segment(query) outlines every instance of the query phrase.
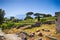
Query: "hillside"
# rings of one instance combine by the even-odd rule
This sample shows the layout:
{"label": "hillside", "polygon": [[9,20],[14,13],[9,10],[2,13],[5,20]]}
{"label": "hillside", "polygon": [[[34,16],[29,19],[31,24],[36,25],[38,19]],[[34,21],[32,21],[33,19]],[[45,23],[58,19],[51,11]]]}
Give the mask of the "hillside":
{"label": "hillside", "polygon": [[[41,25],[40,27],[29,28],[27,29],[23,29],[23,27],[19,29],[13,28],[9,30],[4,30],[4,32],[9,34],[10,33],[18,33],[22,31],[23,32],[27,33],[29,35],[32,33],[35,33],[34,37],[30,38],[30,37],[27,38],[30,40],[38,40],[36,39],[40,38],[40,35],[39,37],[37,33],[39,33],[35,31],[40,30],[40,32],[41,32],[43,36],[42,37],[43,40],[51,40],[44,35],[51,35],[49,36],[54,37],[58,39],[59,40],[60,40],[60,34],[56,34],[55,31],[56,33],[55,28],[55,24],[50,25],[46,24],[45,25]],[[43,30],[41,29],[50,30],[49,32],[45,31],[41,31]]]}

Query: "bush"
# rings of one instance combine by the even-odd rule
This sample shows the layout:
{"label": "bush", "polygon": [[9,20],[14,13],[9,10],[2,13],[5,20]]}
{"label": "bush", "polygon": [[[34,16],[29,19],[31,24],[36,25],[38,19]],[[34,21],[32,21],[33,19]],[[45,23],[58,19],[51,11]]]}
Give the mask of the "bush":
{"label": "bush", "polygon": [[7,29],[7,24],[3,23],[1,26],[2,29]]}
{"label": "bush", "polygon": [[8,26],[9,29],[13,27],[11,26],[14,26],[14,22],[8,22],[7,26]]}
{"label": "bush", "polygon": [[20,23],[15,23],[14,26],[22,25]]}
{"label": "bush", "polygon": [[41,18],[40,22],[44,22],[48,19],[43,18]]}
{"label": "bush", "polygon": [[12,28],[13,25],[14,27],[14,23],[12,22],[6,22],[8,23],[3,23],[1,26],[2,29],[8,29]]}

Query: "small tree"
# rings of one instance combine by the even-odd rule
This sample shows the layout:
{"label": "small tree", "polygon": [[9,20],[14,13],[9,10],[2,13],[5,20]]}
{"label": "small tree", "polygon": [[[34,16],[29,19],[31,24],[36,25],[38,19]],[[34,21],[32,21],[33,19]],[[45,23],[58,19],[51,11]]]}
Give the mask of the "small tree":
{"label": "small tree", "polygon": [[10,19],[11,20],[15,19],[15,17],[11,16]]}
{"label": "small tree", "polygon": [[39,23],[40,19],[43,15],[44,14],[36,13],[33,15],[37,17],[34,17],[38,19],[38,21]]}
{"label": "small tree", "polygon": [[39,23],[40,19],[40,13],[35,13],[34,16],[36,16],[38,20]]}
{"label": "small tree", "polygon": [[1,9],[0,10],[0,24],[2,24],[4,19],[5,11]]}
{"label": "small tree", "polygon": [[26,16],[30,16],[34,13],[32,12],[28,12],[27,11]]}
{"label": "small tree", "polygon": [[44,14],[43,18],[44,17],[52,17],[52,15],[50,14]]}
{"label": "small tree", "polygon": [[30,16],[26,16],[24,20],[30,19],[34,19]]}
{"label": "small tree", "polygon": [[29,19],[34,19],[30,16],[34,13],[32,12],[28,12],[27,11],[26,16],[24,20]]}
{"label": "small tree", "polygon": [[10,19],[10,21],[13,21],[14,23],[15,17],[11,16]]}

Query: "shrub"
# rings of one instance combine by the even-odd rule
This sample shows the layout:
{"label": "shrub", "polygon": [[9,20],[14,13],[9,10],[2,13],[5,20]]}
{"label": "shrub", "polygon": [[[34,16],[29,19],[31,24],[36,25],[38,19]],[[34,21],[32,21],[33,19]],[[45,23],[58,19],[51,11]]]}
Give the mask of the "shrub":
{"label": "shrub", "polygon": [[2,29],[8,29],[13,28],[11,27],[15,24],[12,22],[6,22],[8,23],[3,23],[1,26]]}
{"label": "shrub", "polygon": [[14,22],[8,22],[7,26],[8,26],[9,29],[13,27],[11,26],[14,26]]}
{"label": "shrub", "polygon": [[43,18],[41,18],[40,22],[44,22],[48,19]]}
{"label": "shrub", "polygon": [[3,23],[1,26],[2,29],[7,29],[7,24]]}

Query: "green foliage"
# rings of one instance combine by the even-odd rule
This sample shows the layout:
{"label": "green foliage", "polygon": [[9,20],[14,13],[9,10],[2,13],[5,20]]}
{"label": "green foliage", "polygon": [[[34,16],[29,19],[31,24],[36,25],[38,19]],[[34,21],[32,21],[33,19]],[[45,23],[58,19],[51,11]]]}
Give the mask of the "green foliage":
{"label": "green foliage", "polygon": [[7,29],[7,24],[5,23],[4,22],[1,26],[2,29]]}
{"label": "green foliage", "polygon": [[43,18],[44,17],[52,17],[52,15],[50,14],[44,14]]}
{"label": "green foliage", "polygon": [[48,20],[46,21],[54,21],[55,19],[55,17],[53,16],[51,17],[46,17],[44,18]]}
{"label": "green foliage", "polygon": [[33,14],[33,12],[27,12],[26,15],[28,16]]}
{"label": "green foliage", "polygon": [[[13,26],[18,26],[23,24],[29,24],[29,25],[34,24],[35,21],[36,21],[37,18],[38,22],[47,22],[47,21],[50,21],[55,19],[55,17],[52,17],[52,15],[48,14],[46,16],[45,14],[36,13],[33,15],[36,17],[34,20],[33,17],[30,16],[33,14],[33,12],[28,12],[26,13],[26,16],[24,20],[15,19],[15,17],[10,17],[10,19],[7,18],[4,18],[5,13],[4,10],[0,9],[0,24],[1,24],[0,26],[1,26],[2,29],[9,29],[12,28]],[[4,23],[3,23],[4,20]],[[42,16],[43,16],[43,17]],[[41,17],[42,17],[42,18]]]}
{"label": "green foliage", "polygon": [[31,16],[26,16],[24,20],[33,19]]}
{"label": "green foliage", "polygon": [[15,19],[14,22],[18,22],[23,20],[22,19]]}
{"label": "green foliage", "polygon": [[14,22],[8,22],[7,26],[8,26],[9,29],[13,27],[14,26]]}
{"label": "green foliage", "polygon": [[41,18],[40,22],[44,22],[48,19],[43,18]]}
{"label": "green foliage", "polygon": [[14,27],[14,22],[6,22],[8,23],[3,23],[1,26],[2,29],[8,29],[12,28],[13,25]]}
{"label": "green foliage", "polygon": [[4,19],[5,11],[1,9],[0,10],[0,24],[2,24]]}
{"label": "green foliage", "polygon": [[25,20],[30,19],[34,19],[30,16],[34,13],[32,12],[27,12],[26,15],[27,16],[23,19]]}
{"label": "green foliage", "polygon": [[22,24],[19,23],[14,23],[14,26],[18,26]]}
{"label": "green foliage", "polygon": [[36,16],[38,20],[39,23],[40,19],[40,13],[35,13],[34,16]]}
{"label": "green foliage", "polygon": [[40,16],[40,13],[35,13],[34,16]]}
{"label": "green foliage", "polygon": [[14,21],[15,19],[15,17],[11,16],[10,19],[10,21]]}

